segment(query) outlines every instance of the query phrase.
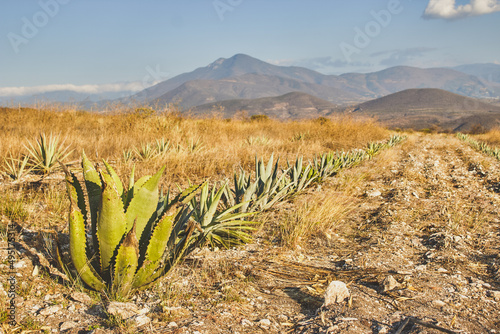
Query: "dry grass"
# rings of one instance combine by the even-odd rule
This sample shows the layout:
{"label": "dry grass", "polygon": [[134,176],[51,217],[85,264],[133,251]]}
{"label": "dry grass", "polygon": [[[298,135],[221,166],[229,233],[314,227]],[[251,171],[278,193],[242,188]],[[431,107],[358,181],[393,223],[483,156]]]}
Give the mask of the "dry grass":
{"label": "dry grass", "polygon": [[[77,161],[83,149],[94,161],[96,156],[112,161],[121,176],[126,177],[131,167],[131,163],[123,158],[124,151],[133,151],[148,143],[155,144],[156,140],[163,139],[170,141],[171,147],[167,153],[157,157],[136,162],[138,175],[154,172],[162,165],[167,164],[166,183],[184,182],[187,177],[195,180],[209,178],[231,177],[236,167],[251,168],[255,155],[267,157],[274,153],[281,157],[283,163],[288,159],[293,160],[299,155],[304,155],[306,159],[318,154],[333,150],[348,150],[352,148],[364,146],[367,142],[386,138],[388,134],[386,130],[371,121],[358,121],[348,118],[340,118],[320,121],[316,120],[283,123],[275,121],[253,122],[248,120],[200,119],[188,119],[180,117],[175,111],[157,114],[141,111],[137,112],[101,114],[72,110],[45,109],[41,110],[24,108],[18,109],[0,108],[0,156],[7,157],[11,152],[13,156],[19,157],[27,152],[25,146],[29,142],[33,142],[41,133],[58,135],[73,152],[66,161]],[[201,149],[193,151],[188,148],[191,144],[197,142],[201,145]]]}
{"label": "dry grass", "polygon": [[495,128],[484,134],[473,136],[478,140],[483,141],[490,145],[495,146],[500,146],[500,128]]}

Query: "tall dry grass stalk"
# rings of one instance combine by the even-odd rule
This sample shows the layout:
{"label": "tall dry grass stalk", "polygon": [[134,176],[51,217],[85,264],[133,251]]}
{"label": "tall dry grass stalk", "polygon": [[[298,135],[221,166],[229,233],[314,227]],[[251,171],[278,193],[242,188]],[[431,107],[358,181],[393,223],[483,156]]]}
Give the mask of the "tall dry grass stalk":
{"label": "tall dry grass stalk", "polygon": [[487,133],[475,136],[474,137],[478,140],[486,142],[488,145],[500,147],[500,128],[495,128],[487,132]]}
{"label": "tall dry grass stalk", "polygon": [[[132,163],[124,159],[124,152],[131,152],[148,143],[154,144],[159,139],[170,140],[170,147],[167,153],[148,159],[135,161],[138,174],[152,173],[162,165],[167,164],[166,183],[179,182],[183,183],[188,176],[193,181],[209,178],[231,177],[234,170],[239,167],[252,170],[255,156],[267,158],[273,153],[281,158],[281,162],[285,165],[286,159],[294,160],[298,155],[303,155],[306,160],[327,151],[344,150],[362,147],[368,142],[384,139],[388,136],[388,131],[370,120],[360,121],[345,117],[338,117],[330,119],[296,121],[292,122],[265,121],[253,122],[247,119],[242,120],[213,118],[207,119],[194,119],[181,117],[177,109],[169,109],[159,114],[145,108],[124,112],[93,113],[54,105],[45,105],[42,109],[28,108],[0,108],[0,156],[4,157],[10,154],[14,156],[25,154],[25,146],[27,142],[32,141],[42,133],[58,135],[73,151],[68,161],[78,160],[83,149],[89,157],[95,158],[96,155],[113,163],[121,177],[128,175]],[[199,149],[189,149],[194,142],[200,144]]]}

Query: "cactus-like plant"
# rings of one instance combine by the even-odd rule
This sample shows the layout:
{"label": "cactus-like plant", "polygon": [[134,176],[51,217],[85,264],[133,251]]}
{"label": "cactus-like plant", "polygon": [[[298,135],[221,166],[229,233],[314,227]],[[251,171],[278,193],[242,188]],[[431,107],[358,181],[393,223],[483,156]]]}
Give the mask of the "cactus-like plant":
{"label": "cactus-like plant", "polygon": [[[158,186],[164,167],[153,176],[144,176],[135,182],[133,169],[129,182],[128,190],[124,188],[117,174],[105,160],[105,170],[94,166],[83,153],[82,161],[84,184],[62,164],[66,177],[66,183],[70,201],[69,227],[70,241],[70,253],[73,264],[81,280],[93,290],[109,292],[113,298],[120,299],[126,298],[132,291],[147,286],[168,272],[178,261],[191,241],[191,235],[196,225],[188,222],[191,213],[185,206],[195,195],[200,186],[192,186],[172,200],[160,198]],[[92,240],[87,243],[86,232],[91,234]],[[181,231],[185,231],[182,238],[178,238]]]}
{"label": "cactus-like plant", "polygon": [[194,235],[197,241],[196,245],[202,245],[209,244],[212,246],[220,246],[225,248],[250,242],[252,238],[247,232],[255,229],[251,226],[257,222],[243,220],[245,218],[253,215],[257,212],[237,212],[238,209],[247,203],[243,202],[227,208],[222,208],[221,203],[222,196],[227,186],[227,183],[223,183],[218,190],[214,187],[210,190],[207,182],[202,186],[199,201],[196,197],[191,200],[190,205],[193,210],[192,219],[199,223],[199,228]]}
{"label": "cactus-like plant", "polygon": [[61,161],[67,158],[71,152],[68,146],[64,148],[63,143],[59,144],[59,137],[51,135],[47,136],[44,134],[40,134],[39,138],[33,143],[29,142],[25,146],[29,153],[30,157],[29,164],[33,171],[42,174],[48,174],[57,168],[57,160]]}
{"label": "cactus-like plant", "polygon": [[290,193],[298,193],[302,191],[308,187],[311,183],[317,179],[319,175],[314,169],[309,162],[304,168],[303,163],[303,157],[298,157],[293,167],[287,161],[288,167],[288,176],[291,182]]}

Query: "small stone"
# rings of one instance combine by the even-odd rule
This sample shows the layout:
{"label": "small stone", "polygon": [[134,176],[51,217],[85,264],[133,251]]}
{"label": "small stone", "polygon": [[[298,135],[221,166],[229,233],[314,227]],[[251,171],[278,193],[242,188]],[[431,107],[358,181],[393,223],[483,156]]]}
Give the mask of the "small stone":
{"label": "small stone", "polygon": [[500,301],[500,291],[489,290],[488,292],[488,296],[495,299],[496,301]]}
{"label": "small stone", "polygon": [[398,287],[399,285],[399,284],[394,278],[392,275],[388,275],[381,283],[382,292],[386,292],[394,289]]}
{"label": "small stone", "polygon": [[35,265],[35,266],[32,272],[32,276],[38,276],[39,272],[39,268],[38,265]]}
{"label": "small stone", "polygon": [[288,319],[289,318],[285,315],[281,314],[282,315],[278,315],[277,319],[282,322],[286,322]]}
{"label": "small stone", "polygon": [[439,268],[438,267],[437,272],[442,273],[446,273],[449,271],[443,268]]}
{"label": "small stone", "polygon": [[25,264],[24,260],[20,260],[22,261],[19,261],[12,266],[16,269],[20,269],[26,267],[26,262]]}
{"label": "small stone", "polygon": [[44,316],[48,316],[53,314],[57,312],[61,309],[61,306],[59,305],[54,305],[52,306],[47,307],[43,309],[39,312],[39,313]]}
{"label": "small stone", "polygon": [[350,293],[345,283],[340,281],[332,281],[329,285],[325,293],[325,299],[324,306],[326,306],[337,303],[340,303],[350,296]]}
{"label": "small stone", "polygon": [[437,307],[443,307],[447,304],[446,303],[440,300],[436,300],[432,301],[432,304]]}
{"label": "small stone", "polygon": [[250,326],[254,325],[253,324],[252,322],[247,319],[242,319],[241,321],[241,325],[245,327]]}
{"label": "small stone", "polygon": [[72,321],[66,321],[61,324],[60,329],[61,332],[71,329],[77,326],[78,324],[76,322]]}
{"label": "small stone", "polygon": [[268,329],[271,325],[271,321],[268,319],[263,319],[259,321],[259,326],[265,329]]}
{"label": "small stone", "polygon": [[92,300],[90,296],[89,297],[86,293],[76,292],[75,292],[70,295],[70,296],[72,299],[83,304],[87,305],[92,303]]}
{"label": "small stone", "polygon": [[378,190],[370,190],[372,191],[367,191],[366,193],[368,197],[376,197],[381,196],[381,192]]}
{"label": "small stone", "polygon": [[107,308],[107,312],[115,316],[119,316],[121,319],[125,320],[130,318],[138,314],[138,308],[136,304],[132,303],[115,302],[111,302],[108,306]]}
{"label": "small stone", "polygon": [[415,270],[418,271],[425,271],[426,269],[426,265],[419,265],[415,267]]}
{"label": "small stone", "polygon": [[141,315],[137,315],[131,318],[131,320],[133,320],[138,327],[148,324],[151,322],[151,319],[147,316],[143,314],[139,314]]}
{"label": "small stone", "polygon": [[178,327],[177,323],[175,322],[170,322],[167,326],[170,328],[174,328]]}

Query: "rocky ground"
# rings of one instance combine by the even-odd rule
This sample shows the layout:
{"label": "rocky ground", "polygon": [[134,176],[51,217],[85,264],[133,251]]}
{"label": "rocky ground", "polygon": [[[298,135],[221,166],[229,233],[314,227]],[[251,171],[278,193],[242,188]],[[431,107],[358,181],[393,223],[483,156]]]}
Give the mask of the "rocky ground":
{"label": "rocky ground", "polygon": [[[451,135],[414,135],[405,143],[383,153],[372,160],[345,172],[301,197],[306,200],[331,187],[341,190],[355,180],[350,196],[354,209],[346,218],[338,222],[334,230],[318,233],[318,237],[292,249],[282,247],[272,228],[261,228],[255,242],[244,247],[227,250],[197,250],[156,287],[140,294],[127,303],[109,302],[105,297],[86,292],[76,286],[61,285],[61,274],[47,262],[51,258],[43,251],[50,248],[43,233],[22,229],[17,235],[15,273],[17,280],[16,316],[20,326],[11,327],[3,316],[2,332],[124,333],[443,333],[500,333],[500,162],[472,149]],[[333,280],[347,283],[349,297],[324,307],[326,288]],[[8,263],[4,260],[1,270],[0,298],[6,306],[9,274]],[[269,227],[280,217],[279,211],[294,211],[293,202],[267,214]],[[5,239],[2,245],[2,259],[8,258]]]}

